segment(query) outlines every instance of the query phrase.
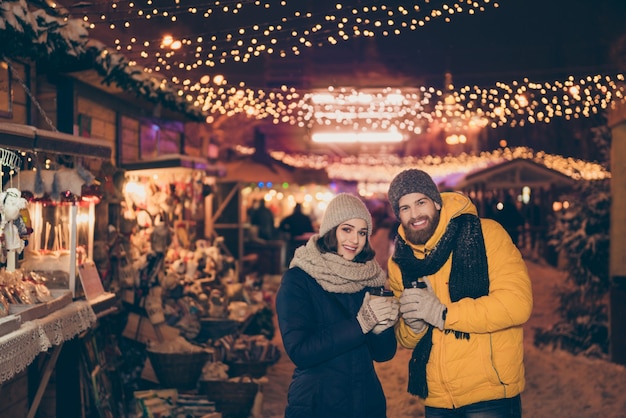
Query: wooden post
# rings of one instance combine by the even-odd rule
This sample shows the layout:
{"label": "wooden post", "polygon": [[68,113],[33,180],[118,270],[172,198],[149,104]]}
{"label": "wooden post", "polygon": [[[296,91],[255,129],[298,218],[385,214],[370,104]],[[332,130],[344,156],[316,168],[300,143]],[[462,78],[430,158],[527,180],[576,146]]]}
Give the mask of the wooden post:
{"label": "wooden post", "polygon": [[609,114],[609,123],[612,133],[611,160],[611,202],[610,255],[609,272],[611,280],[609,315],[609,353],[612,361],[618,363],[626,365],[626,157],[626,106],[622,105]]}
{"label": "wooden post", "polygon": [[50,348],[51,355],[46,360],[43,366],[43,372],[35,395],[30,407],[27,418],[34,418],[44,394],[50,378],[55,367],[60,353],[63,346],[63,342],[60,345]]}

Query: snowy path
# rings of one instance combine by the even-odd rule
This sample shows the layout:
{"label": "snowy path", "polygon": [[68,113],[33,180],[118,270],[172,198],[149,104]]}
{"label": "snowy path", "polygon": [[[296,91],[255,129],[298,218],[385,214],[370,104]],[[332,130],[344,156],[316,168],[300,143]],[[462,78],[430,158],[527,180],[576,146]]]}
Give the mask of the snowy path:
{"label": "snowy path", "polygon": [[[564,281],[564,273],[549,266],[527,261],[530,276],[533,283],[534,307],[530,321],[525,326],[525,358],[527,387],[522,396],[524,416],[531,418],[558,418],[562,417],[583,418],[626,418],[626,368],[609,362],[577,356],[561,351],[540,350],[532,345],[532,330],[536,327],[548,327],[557,317],[553,312],[557,302],[553,290]],[[388,362],[376,366],[388,400],[388,418],[423,417],[423,407],[420,400],[406,393],[407,365],[411,352],[400,348],[395,358]],[[263,388],[264,398],[264,418],[277,418],[283,416],[286,393],[293,367],[285,354],[280,361],[268,370],[269,383]],[[280,336],[277,334],[276,343],[280,345]]]}

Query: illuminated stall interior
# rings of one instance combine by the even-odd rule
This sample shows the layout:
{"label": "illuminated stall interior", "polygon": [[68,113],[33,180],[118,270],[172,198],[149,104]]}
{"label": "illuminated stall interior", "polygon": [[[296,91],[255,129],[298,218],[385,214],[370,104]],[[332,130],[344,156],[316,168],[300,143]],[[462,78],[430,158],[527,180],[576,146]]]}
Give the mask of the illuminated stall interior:
{"label": "illuminated stall interior", "polygon": [[[25,271],[44,273],[49,277],[49,286],[69,289],[75,294],[77,287],[77,266],[88,260],[93,260],[94,242],[96,223],[95,207],[100,201],[95,177],[85,165],[97,164],[111,157],[111,147],[106,141],[94,139],[86,140],[72,135],[49,131],[23,125],[0,124],[0,145],[9,147],[20,155],[20,165],[4,173],[4,188],[16,187],[28,201],[27,208],[32,229],[28,242],[20,256],[19,267]],[[12,261],[8,261],[7,268],[13,268]]]}

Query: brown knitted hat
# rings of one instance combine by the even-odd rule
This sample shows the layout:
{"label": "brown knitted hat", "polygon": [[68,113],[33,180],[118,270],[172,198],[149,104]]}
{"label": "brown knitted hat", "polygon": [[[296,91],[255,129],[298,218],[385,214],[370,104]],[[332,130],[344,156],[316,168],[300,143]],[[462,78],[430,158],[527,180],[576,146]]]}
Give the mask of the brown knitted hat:
{"label": "brown knitted hat", "polygon": [[350,219],[359,218],[366,221],[368,230],[368,237],[372,232],[372,219],[369,211],[361,199],[353,195],[346,193],[341,193],[331,200],[324,214],[319,231],[319,235],[323,236],[333,228]]}
{"label": "brown knitted hat", "polygon": [[442,199],[437,187],[430,175],[423,171],[418,169],[408,169],[397,174],[390,184],[388,192],[388,199],[397,218],[399,219],[399,201],[402,196],[412,193],[421,193],[440,205],[442,205]]}

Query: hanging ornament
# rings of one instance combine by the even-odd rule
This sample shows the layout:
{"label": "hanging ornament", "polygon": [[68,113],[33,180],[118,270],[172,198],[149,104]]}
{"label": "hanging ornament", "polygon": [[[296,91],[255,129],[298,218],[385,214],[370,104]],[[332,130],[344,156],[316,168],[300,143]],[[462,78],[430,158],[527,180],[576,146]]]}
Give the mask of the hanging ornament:
{"label": "hanging ornament", "polygon": [[24,241],[21,239],[18,227],[14,221],[20,218],[20,211],[26,208],[28,202],[21,196],[21,192],[15,188],[9,188],[0,194],[0,200],[2,203],[0,211],[1,218],[2,232],[4,235],[4,246],[6,251],[15,251],[20,254],[24,248]]}
{"label": "hanging ornament", "polygon": [[98,204],[102,199],[103,194],[101,188],[100,182],[85,186],[84,185],[82,189],[81,200],[85,202]]}
{"label": "hanging ornament", "polygon": [[61,193],[59,201],[62,203],[70,203],[74,204],[79,202],[80,201],[80,197],[68,190]]}

